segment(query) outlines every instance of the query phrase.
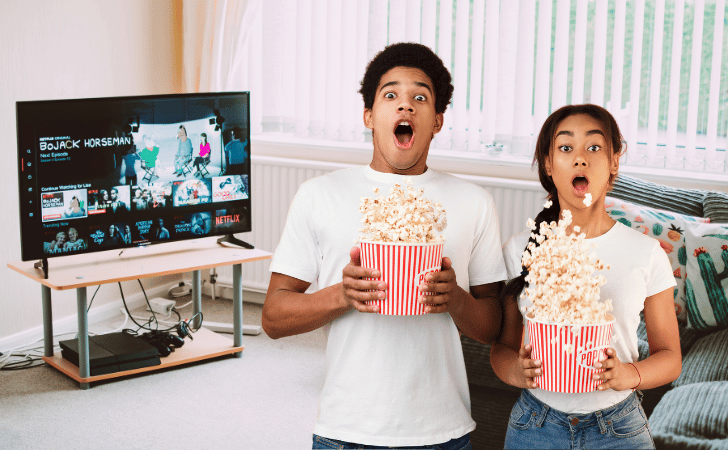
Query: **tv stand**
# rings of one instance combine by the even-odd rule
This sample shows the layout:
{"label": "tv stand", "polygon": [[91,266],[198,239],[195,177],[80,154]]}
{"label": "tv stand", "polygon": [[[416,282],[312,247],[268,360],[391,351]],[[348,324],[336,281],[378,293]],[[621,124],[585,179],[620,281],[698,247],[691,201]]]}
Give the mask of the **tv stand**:
{"label": "tv stand", "polygon": [[[44,361],[78,382],[81,389],[88,389],[93,382],[171,367],[226,355],[242,357],[243,316],[242,281],[242,263],[270,259],[272,254],[262,250],[220,246],[214,236],[195,240],[152,245],[141,255],[134,257],[120,257],[117,250],[57,257],[58,263],[51,272],[47,271],[47,261],[36,262],[30,261],[9,262],[7,266],[41,284],[41,296],[43,307]],[[87,305],[87,287],[104,284],[192,272],[194,281],[192,291],[193,315],[201,311],[201,271],[225,265],[233,265],[233,340],[205,328],[205,323],[194,335],[194,340],[187,341],[185,345],[163,359],[160,365],[94,376],[90,376]],[[79,364],[77,366],[62,358],[60,352],[54,355],[51,290],[63,290],[76,289],[77,301]],[[42,275],[38,269],[39,264],[46,269]]]}
{"label": "tv stand", "polygon": [[42,258],[42,259],[34,264],[34,268],[37,269],[41,270],[43,274],[43,278],[46,279],[48,278],[48,262],[47,258]]}
{"label": "tv stand", "polygon": [[225,243],[234,245],[240,247],[250,249],[254,249],[253,245],[241,240],[237,238],[232,234],[228,234],[228,235],[221,237],[216,242],[221,245],[230,246]]}

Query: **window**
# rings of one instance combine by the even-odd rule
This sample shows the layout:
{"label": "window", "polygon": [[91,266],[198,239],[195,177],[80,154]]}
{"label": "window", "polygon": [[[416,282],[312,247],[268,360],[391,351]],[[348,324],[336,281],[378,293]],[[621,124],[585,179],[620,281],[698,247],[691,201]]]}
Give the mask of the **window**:
{"label": "window", "polygon": [[361,120],[363,104],[357,90],[367,62],[388,43],[413,40],[432,47],[451,70],[455,90],[445,118],[446,129],[435,137],[433,150],[453,157],[530,163],[535,137],[544,119],[562,104],[590,102],[604,106],[616,117],[629,148],[622,164],[656,170],[674,169],[684,172],[728,174],[726,156],[728,124],[728,38],[724,30],[727,17],[725,0],[380,0],[358,1],[320,0],[265,0],[247,43],[255,49],[246,75],[250,88],[262,93],[252,98],[261,133],[329,141],[365,142],[369,136]]}

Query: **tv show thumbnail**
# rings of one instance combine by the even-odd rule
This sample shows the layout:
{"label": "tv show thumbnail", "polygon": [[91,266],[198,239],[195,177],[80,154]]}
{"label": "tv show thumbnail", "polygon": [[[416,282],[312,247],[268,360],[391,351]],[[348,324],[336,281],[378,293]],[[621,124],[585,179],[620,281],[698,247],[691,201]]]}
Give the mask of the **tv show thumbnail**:
{"label": "tv show thumbnail", "polygon": [[159,208],[164,208],[172,205],[172,192],[173,190],[171,182],[161,182],[159,183],[153,183],[145,187],[141,186],[132,186],[131,189],[133,196],[131,200],[132,211],[142,211]]}
{"label": "tv show thumbnail", "polygon": [[94,225],[90,227],[89,234],[93,247],[123,247],[124,245],[128,245],[134,242],[130,226],[124,222],[117,223],[113,223],[100,225]]}
{"label": "tv show thumbnail", "polygon": [[129,209],[131,193],[129,186],[123,185],[118,185],[107,188],[99,189],[89,189],[88,194],[90,198],[89,211],[89,215],[104,214],[119,214],[128,213]]}
{"label": "tv show thumbnail", "polygon": [[43,247],[43,253],[47,255],[66,253],[73,253],[80,252],[88,248],[88,238],[85,228],[71,226],[69,222],[57,222],[45,228],[44,232]]}
{"label": "tv show thumbnail", "polygon": [[87,189],[71,189],[67,190],[41,193],[41,207],[42,221],[46,222],[87,217]]}
{"label": "tv show thumbnail", "polygon": [[208,235],[212,229],[212,225],[211,214],[208,212],[198,212],[194,213],[175,217],[174,230],[175,235],[181,237],[191,237]]}
{"label": "tv show thumbnail", "polygon": [[213,197],[213,202],[220,202],[234,200],[241,200],[248,199],[249,197],[248,175],[229,175],[231,176],[213,177],[212,181]]}
{"label": "tv show thumbnail", "polygon": [[182,180],[173,182],[173,206],[176,207],[181,206],[202,204],[211,202],[212,181],[209,179],[197,180],[199,179],[192,179],[188,180]]}

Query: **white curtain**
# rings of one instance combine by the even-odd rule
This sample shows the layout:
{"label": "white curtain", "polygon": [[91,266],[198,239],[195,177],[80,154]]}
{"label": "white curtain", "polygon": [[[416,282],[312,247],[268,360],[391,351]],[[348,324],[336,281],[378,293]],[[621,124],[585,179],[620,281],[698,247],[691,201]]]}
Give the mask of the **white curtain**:
{"label": "white curtain", "polygon": [[[251,116],[260,117],[262,99],[260,95],[263,75],[259,69],[262,65],[261,26],[261,0],[183,0],[183,59],[184,81],[187,92],[251,91]],[[260,126],[253,126],[253,132],[260,132]]]}

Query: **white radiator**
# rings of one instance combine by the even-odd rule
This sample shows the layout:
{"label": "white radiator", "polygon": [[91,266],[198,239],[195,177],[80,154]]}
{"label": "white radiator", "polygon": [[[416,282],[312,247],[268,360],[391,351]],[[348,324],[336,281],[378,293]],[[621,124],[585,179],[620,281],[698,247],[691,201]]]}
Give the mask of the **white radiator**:
{"label": "white radiator", "polygon": [[[350,165],[344,164],[252,155],[251,187],[252,205],[252,229],[250,233],[238,234],[239,238],[263,250],[274,252],[282,233],[290,204],[300,184],[309,179]],[[505,179],[467,175],[457,175],[467,180],[483,187],[493,196],[499,217],[501,239],[504,244],[513,234],[526,229],[526,220],[534,217],[543,207],[545,192],[538,182]],[[242,264],[243,289],[251,291],[266,292],[270,277],[268,269],[270,260]],[[228,266],[218,269],[218,281],[223,285],[231,283],[232,271]]]}

